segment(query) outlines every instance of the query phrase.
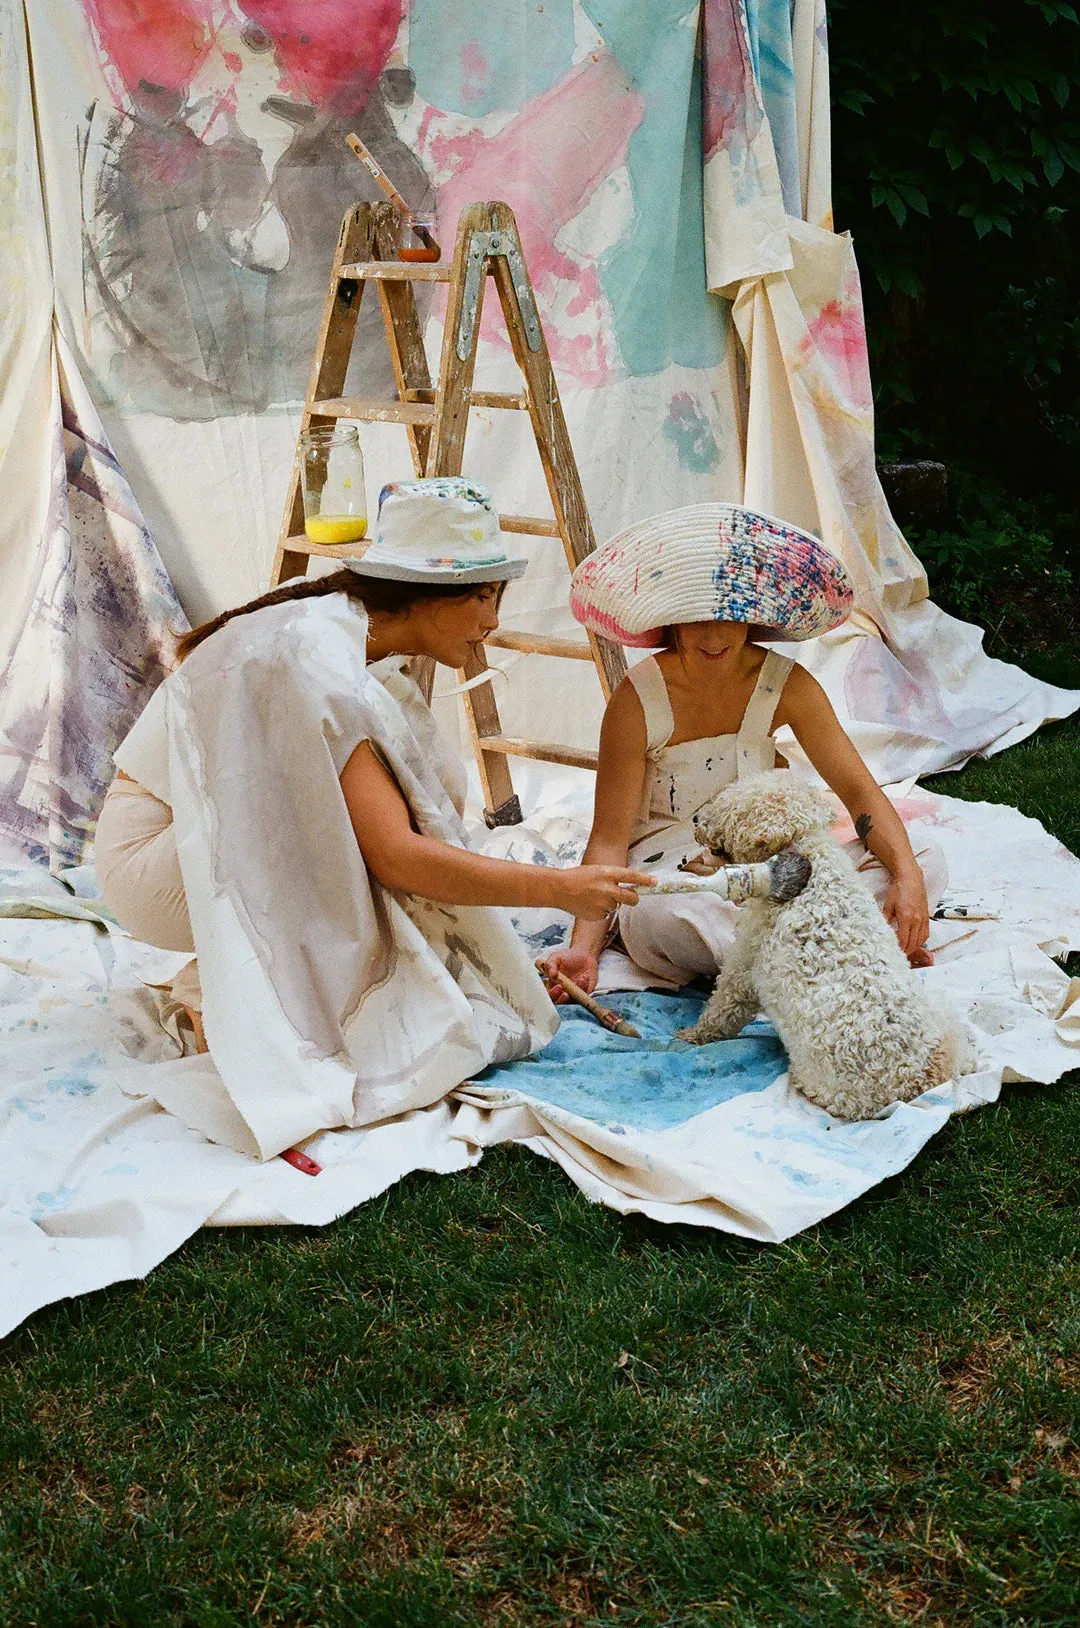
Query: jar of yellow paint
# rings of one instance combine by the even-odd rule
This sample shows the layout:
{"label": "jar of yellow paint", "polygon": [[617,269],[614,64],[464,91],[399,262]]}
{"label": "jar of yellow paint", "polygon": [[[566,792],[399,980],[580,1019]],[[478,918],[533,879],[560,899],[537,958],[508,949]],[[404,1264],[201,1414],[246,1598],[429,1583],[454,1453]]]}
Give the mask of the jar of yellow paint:
{"label": "jar of yellow paint", "polygon": [[301,456],[305,533],[308,540],[317,545],[344,545],[363,538],[367,531],[367,511],[363,460],[356,426],[340,424],[334,426],[311,428],[301,439]]}

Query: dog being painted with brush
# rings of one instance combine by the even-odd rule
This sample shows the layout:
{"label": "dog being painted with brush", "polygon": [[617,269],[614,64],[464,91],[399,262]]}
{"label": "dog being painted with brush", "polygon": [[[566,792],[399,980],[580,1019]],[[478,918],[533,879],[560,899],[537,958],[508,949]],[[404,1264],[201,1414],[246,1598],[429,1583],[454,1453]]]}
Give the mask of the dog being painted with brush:
{"label": "dog being painted with brush", "polygon": [[845,1120],[870,1118],[895,1101],[907,1101],[975,1066],[974,1051],[956,1014],[931,998],[899,947],[896,936],[829,830],[835,814],[825,796],[784,770],[741,779],[724,789],[697,815],[696,832],[703,846],[725,859],[753,866],[795,846],[811,863],[807,884],[788,903],[752,898],[699,1023],[678,1036],[697,1045],[735,1036],[762,1009],[788,1051],[790,1084],[832,1114]]}

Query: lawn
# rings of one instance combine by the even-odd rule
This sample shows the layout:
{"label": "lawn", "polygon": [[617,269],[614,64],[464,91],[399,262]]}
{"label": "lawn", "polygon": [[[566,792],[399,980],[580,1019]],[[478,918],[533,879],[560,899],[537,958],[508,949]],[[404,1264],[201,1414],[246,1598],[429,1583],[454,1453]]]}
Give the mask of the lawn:
{"label": "lawn", "polygon": [[[471,1174],[411,1178],[331,1228],[201,1233],[142,1285],[123,1285],[41,1313],[6,1343],[0,1385],[0,1621],[4,1624],[354,1624],[369,1628],[486,1624],[977,1625],[1072,1624],[1080,1620],[1080,1288],[1076,1265],[1080,1094],[1068,1084],[1008,1088],[1000,1105],[951,1123],[909,1169],[840,1215],[778,1248],[620,1216],[589,1204],[561,1173],[524,1150],[494,1150]],[[1016,803],[1080,850],[1080,725],[1070,722],[934,785],[954,795]]]}

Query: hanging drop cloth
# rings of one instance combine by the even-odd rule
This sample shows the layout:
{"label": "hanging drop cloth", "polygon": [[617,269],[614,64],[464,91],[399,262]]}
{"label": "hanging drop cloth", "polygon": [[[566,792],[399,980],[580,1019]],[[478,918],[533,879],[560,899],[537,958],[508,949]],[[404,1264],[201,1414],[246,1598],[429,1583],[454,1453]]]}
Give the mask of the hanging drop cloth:
{"label": "hanging drop cloth", "polygon": [[[947,615],[929,600],[926,575],[889,512],[875,465],[873,403],[858,271],[851,237],[832,232],[828,203],[828,83],[824,0],[705,0],[705,223],[709,287],[730,300],[746,366],[745,457],[738,500],[814,531],[844,560],[854,582],[856,610],[843,627],[808,644],[787,648],[821,680],[842,722],[880,783],[958,766],[975,754],[997,751],[1024,738],[1043,722],[1075,712],[1080,696],[1041,682],[983,653],[981,630]],[[785,731],[781,749],[810,767]]]}

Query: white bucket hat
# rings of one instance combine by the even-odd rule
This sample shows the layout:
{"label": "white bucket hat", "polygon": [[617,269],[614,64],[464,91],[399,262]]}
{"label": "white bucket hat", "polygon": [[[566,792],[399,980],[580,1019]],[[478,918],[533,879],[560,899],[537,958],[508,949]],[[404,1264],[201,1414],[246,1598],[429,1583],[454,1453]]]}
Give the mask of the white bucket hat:
{"label": "white bucket hat", "polygon": [[448,585],[505,581],[522,575],[528,562],[522,554],[508,555],[491,495],[484,486],[461,477],[435,477],[386,484],[380,493],[376,533],[369,544],[341,562],[359,575],[400,581]]}
{"label": "white bucket hat", "polygon": [[706,503],[669,511],[626,528],[577,566],[571,580],[570,608],[578,621],[596,633],[625,646],[654,648],[663,642],[663,629],[674,624],[725,619],[755,625],[757,638],[804,640],[827,631],[847,618],[852,605],[852,587],[844,564],[813,535],[785,522],[731,503]]}

